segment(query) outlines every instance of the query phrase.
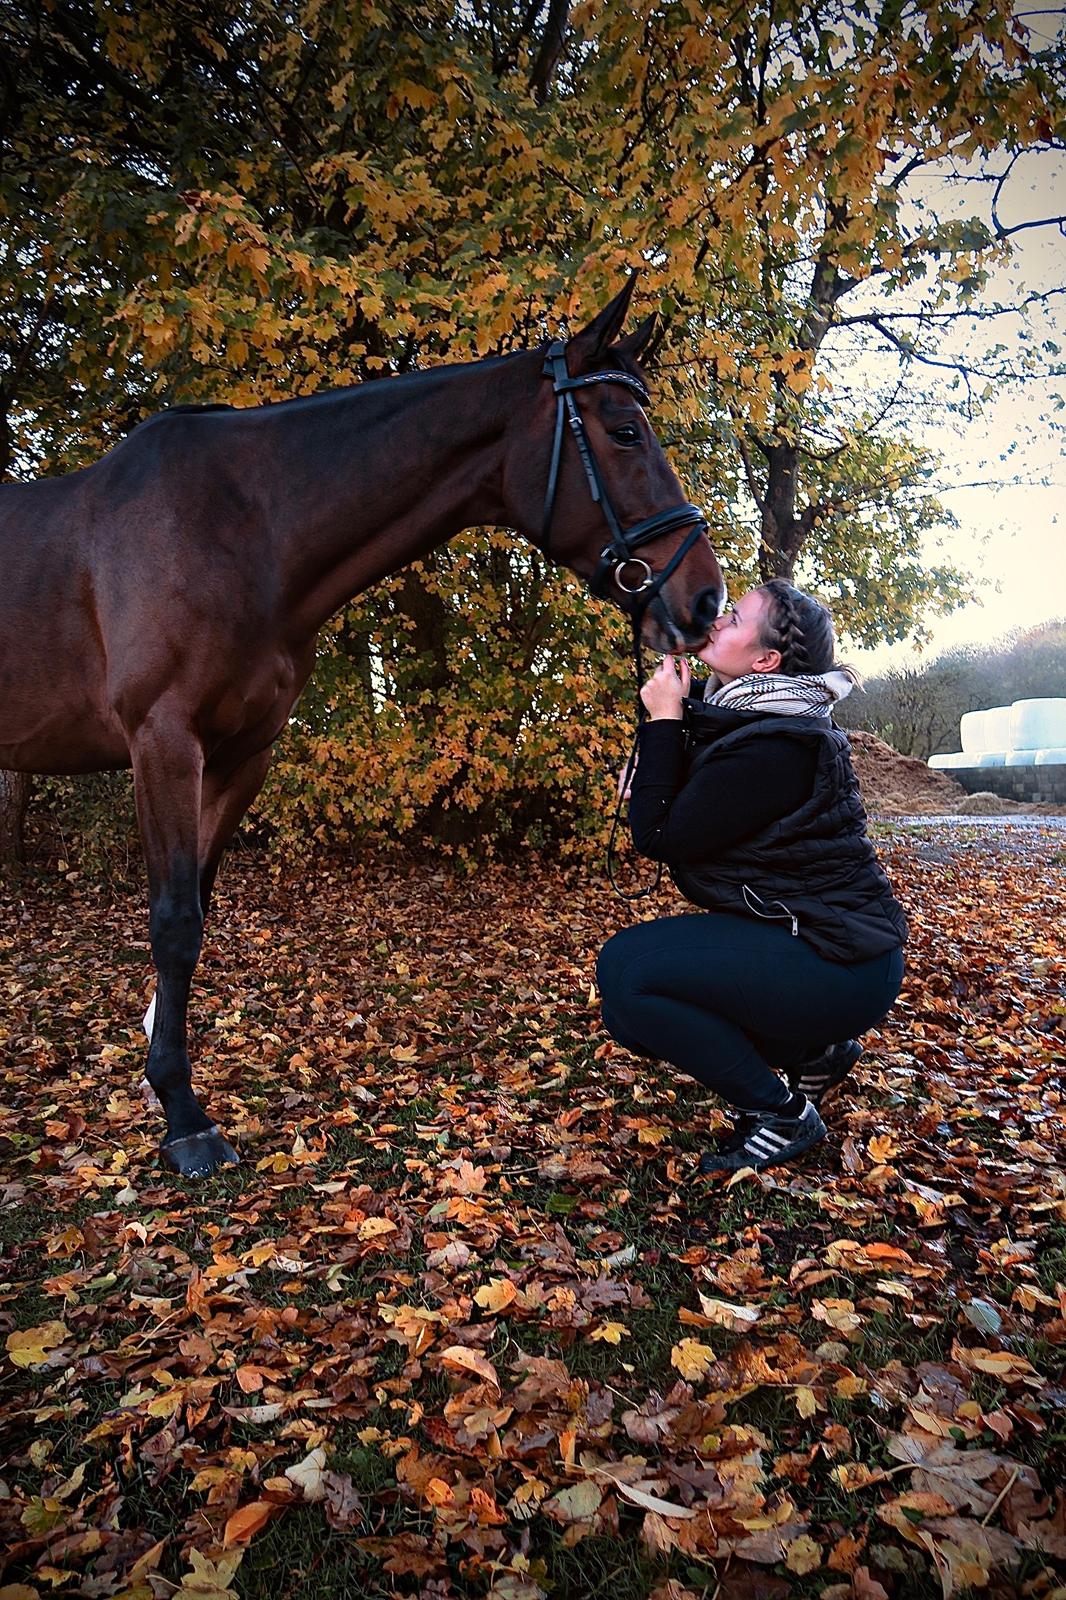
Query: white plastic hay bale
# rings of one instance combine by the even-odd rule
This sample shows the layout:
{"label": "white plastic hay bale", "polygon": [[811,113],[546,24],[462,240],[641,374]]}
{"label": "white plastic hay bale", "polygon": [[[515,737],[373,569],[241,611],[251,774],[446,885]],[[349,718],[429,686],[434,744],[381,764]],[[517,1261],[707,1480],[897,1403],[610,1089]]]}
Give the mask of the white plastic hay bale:
{"label": "white plastic hay bale", "polygon": [[1032,751],[1066,746],[1066,698],[1035,698],[1015,701],[1011,708],[1009,737],[1005,742],[1008,749],[1016,751]]}
{"label": "white plastic hay bale", "polygon": [[929,758],[927,764],[932,770],[948,770],[973,766],[973,757],[965,752],[953,752],[934,755]]}
{"label": "white plastic hay bale", "polygon": [[960,740],[964,753],[979,754],[987,751],[1006,750],[1010,742],[1010,724],[1012,707],[1008,706],[999,706],[966,713],[960,718]]}
{"label": "white plastic hay bale", "polygon": [[972,758],[972,764],[978,768],[991,767],[1001,767],[1006,765],[1006,752],[1001,749],[993,751],[985,751]]}
{"label": "white plastic hay bale", "polygon": [[1066,746],[1038,750],[1035,754],[1035,764],[1040,766],[1049,765],[1066,764]]}
{"label": "white plastic hay bale", "polygon": [[1005,766],[1010,767],[1032,767],[1035,763],[1036,751],[1028,749],[1011,749],[1006,752]]}
{"label": "white plastic hay bale", "polygon": [[1010,732],[1013,707],[1008,704],[988,709],[985,714],[986,749],[993,750],[1007,749],[1011,746]]}

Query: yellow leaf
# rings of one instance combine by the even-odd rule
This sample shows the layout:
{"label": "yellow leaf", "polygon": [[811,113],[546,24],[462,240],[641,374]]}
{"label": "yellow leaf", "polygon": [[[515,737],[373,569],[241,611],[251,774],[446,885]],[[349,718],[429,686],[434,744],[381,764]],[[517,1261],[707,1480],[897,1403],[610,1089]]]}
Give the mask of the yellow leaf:
{"label": "yellow leaf", "polygon": [[692,1338],[685,1338],[672,1348],[671,1363],[686,1380],[698,1380],[704,1377],[717,1358],[712,1348]]}
{"label": "yellow leaf", "polygon": [[810,1535],[805,1534],[792,1541],[786,1546],[785,1563],[789,1570],[800,1576],[810,1573],[822,1567],[822,1549]]}
{"label": "yellow leaf", "polygon": [[571,1523],[589,1520],[597,1513],[602,1501],[602,1490],[588,1478],[561,1490],[544,1503],[543,1509],[546,1514],[561,1523]]}
{"label": "yellow leaf", "polygon": [[978,1347],[967,1348],[955,1343],[952,1348],[952,1357],[962,1365],[973,1370],[993,1375],[1005,1382],[1023,1381],[1036,1373],[1032,1365],[1026,1358],[1007,1351],[995,1351]]}
{"label": "yellow leaf", "polygon": [[230,1600],[232,1580],[243,1558],[244,1551],[237,1551],[221,1557],[216,1564],[199,1551],[191,1548],[189,1555],[191,1570],[184,1575],[177,1595],[190,1600]]}
{"label": "yellow leaf", "polygon": [[817,1401],[813,1389],[801,1385],[796,1387],[794,1397],[798,1413],[803,1418],[807,1419],[814,1415],[817,1409]]}
{"label": "yellow leaf", "polygon": [[514,1303],[518,1296],[517,1286],[510,1280],[503,1278],[495,1278],[475,1292],[474,1299],[479,1306],[491,1314],[498,1314]]}
{"label": "yellow leaf", "polygon": [[701,1291],[699,1298],[704,1313],[711,1323],[734,1332],[744,1332],[760,1318],[760,1308],[731,1303],[714,1297],[704,1295]]}
{"label": "yellow leaf", "polygon": [[383,1217],[370,1217],[365,1219],[358,1225],[357,1236],[361,1241],[365,1241],[383,1236],[396,1230],[396,1225],[391,1219]]}
{"label": "yellow leaf", "polygon": [[55,1349],[70,1337],[70,1331],[62,1321],[51,1321],[41,1325],[9,1334],[5,1342],[9,1357],[13,1365],[24,1368],[42,1366],[47,1363]]}
{"label": "yellow leaf", "polygon": [[619,1345],[622,1339],[630,1336],[630,1330],[622,1323],[614,1321],[606,1321],[597,1326],[590,1335],[591,1341],[601,1341]]}
{"label": "yellow leaf", "polygon": [[827,1298],[826,1300],[814,1300],[811,1309],[814,1317],[846,1336],[853,1334],[862,1324],[862,1317],[856,1313],[853,1301],[846,1299]]}

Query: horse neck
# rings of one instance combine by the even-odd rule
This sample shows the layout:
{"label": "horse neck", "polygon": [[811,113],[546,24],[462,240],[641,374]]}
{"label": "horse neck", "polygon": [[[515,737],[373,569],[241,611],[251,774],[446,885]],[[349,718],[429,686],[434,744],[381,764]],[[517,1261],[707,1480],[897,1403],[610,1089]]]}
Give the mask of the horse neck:
{"label": "horse neck", "polygon": [[469,527],[503,522],[503,437],[516,409],[533,392],[526,363],[519,358],[437,369],[407,378],[379,380],[283,410],[276,459],[281,483],[270,520],[282,543],[283,590],[296,633],[312,632],[355,595]]}

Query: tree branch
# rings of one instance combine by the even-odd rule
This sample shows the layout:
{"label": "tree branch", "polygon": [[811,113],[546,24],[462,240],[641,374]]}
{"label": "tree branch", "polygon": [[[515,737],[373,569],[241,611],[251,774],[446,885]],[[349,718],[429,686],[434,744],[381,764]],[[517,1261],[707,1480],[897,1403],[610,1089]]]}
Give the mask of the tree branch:
{"label": "tree branch", "polygon": [[552,77],[564,50],[569,16],[569,0],[549,0],[549,9],[539,50],[530,73],[529,87],[537,103],[544,104],[548,97]]}

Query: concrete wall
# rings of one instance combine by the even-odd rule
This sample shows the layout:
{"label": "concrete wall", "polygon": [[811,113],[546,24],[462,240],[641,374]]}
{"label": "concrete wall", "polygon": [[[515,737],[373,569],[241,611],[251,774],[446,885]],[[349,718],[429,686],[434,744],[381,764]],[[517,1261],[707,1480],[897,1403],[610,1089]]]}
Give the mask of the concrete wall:
{"label": "concrete wall", "polygon": [[1015,766],[952,768],[944,774],[957,782],[969,793],[990,792],[1000,797],[1018,801],[1066,804],[1066,764],[1027,767]]}

